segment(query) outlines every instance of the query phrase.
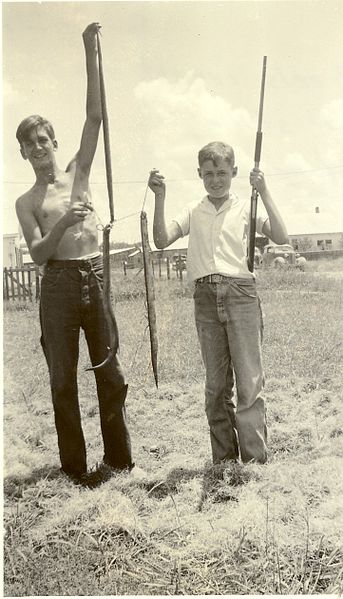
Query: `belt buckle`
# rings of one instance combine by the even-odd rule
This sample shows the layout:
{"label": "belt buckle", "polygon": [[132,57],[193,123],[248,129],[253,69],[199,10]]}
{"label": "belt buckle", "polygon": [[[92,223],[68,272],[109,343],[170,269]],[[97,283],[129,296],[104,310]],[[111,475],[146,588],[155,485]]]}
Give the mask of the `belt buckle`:
{"label": "belt buckle", "polygon": [[219,274],[213,274],[211,277],[211,282],[216,283],[220,283],[222,280],[222,276]]}

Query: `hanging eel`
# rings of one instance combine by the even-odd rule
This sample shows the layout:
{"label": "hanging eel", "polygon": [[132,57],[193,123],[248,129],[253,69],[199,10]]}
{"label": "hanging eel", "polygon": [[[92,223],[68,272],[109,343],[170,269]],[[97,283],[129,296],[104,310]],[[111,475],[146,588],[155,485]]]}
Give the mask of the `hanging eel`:
{"label": "hanging eel", "polygon": [[109,249],[109,240],[111,228],[111,225],[106,225],[103,229],[103,297],[104,309],[109,331],[110,338],[109,340],[110,344],[108,348],[108,354],[104,361],[97,365],[87,368],[87,371],[99,369],[107,364],[117,353],[119,346],[119,336],[117,324],[112,305],[111,298],[110,258]]}
{"label": "hanging eel", "polygon": [[154,277],[151,256],[151,251],[149,242],[147,217],[146,213],[142,209],[140,216],[140,224],[144,272],[148,318],[148,323],[150,335],[151,360],[156,386],[158,388],[158,361],[157,363],[158,351],[157,324],[156,317],[155,300]]}

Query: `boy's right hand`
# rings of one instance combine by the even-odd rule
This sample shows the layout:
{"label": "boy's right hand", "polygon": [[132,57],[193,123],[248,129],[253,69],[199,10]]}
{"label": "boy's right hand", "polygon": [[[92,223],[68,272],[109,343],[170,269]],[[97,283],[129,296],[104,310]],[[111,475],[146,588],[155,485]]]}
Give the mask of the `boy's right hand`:
{"label": "boy's right hand", "polygon": [[157,169],[153,169],[150,173],[148,184],[150,189],[156,194],[165,192],[165,181],[163,175],[161,175]]}

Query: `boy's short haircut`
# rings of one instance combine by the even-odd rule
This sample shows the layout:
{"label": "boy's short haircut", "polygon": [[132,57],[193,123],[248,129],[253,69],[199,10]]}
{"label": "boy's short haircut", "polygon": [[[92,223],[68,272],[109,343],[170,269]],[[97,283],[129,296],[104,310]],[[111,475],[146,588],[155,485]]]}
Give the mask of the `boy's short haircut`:
{"label": "boy's short haircut", "polygon": [[231,146],[223,142],[219,142],[215,141],[208,144],[201,149],[198,154],[198,159],[199,167],[201,167],[204,162],[210,159],[216,167],[220,160],[225,160],[233,167],[235,164],[235,157],[233,149]]}
{"label": "boy's short haircut", "polygon": [[52,124],[48,120],[44,118],[39,115],[31,115],[23,120],[18,127],[16,134],[16,137],[20,145],[27,140],[29,135],[32,130],[40,126],[44,128],[49,136],[51,140],[55,140],[55,135],[54,130]]}

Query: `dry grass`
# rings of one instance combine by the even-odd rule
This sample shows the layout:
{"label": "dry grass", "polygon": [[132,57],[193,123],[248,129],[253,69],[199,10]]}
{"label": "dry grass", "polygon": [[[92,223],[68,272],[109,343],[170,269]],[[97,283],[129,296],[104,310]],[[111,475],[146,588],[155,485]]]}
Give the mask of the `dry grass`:
{"label": "dry grass", "polygon": [[[60,475],[57,448],[46,367],[39,345],[39,330],[37,306],[4,311],[5,541],[5,596],[44,595],[294,594],[334,594],[342,591],[342,501],[343,415],[341,370],[342,366],[342,282],[311,273],[273,273],[257,275],[265,313],[264,357],[267,383],[270,458],[267,465],[212,467],[207,427],[203,407],[203,370],[193,322],[191,291],[177,281],[156,281],[161,388],[155,389],[149,359],[149,347],[142,281],[132,273],[125,281],[115,272],[116,310],[121,336],[121,357],[130,385],[127,407],[136,463],[147,471],[147,478],[140,482],[118,474],[95,490],[79,489]],[[101,459],[102,452],[97,403],[92,375],[83,371],[89,362],[84,346],[80,363],[79,383],[82,413],[90,467]]]}

